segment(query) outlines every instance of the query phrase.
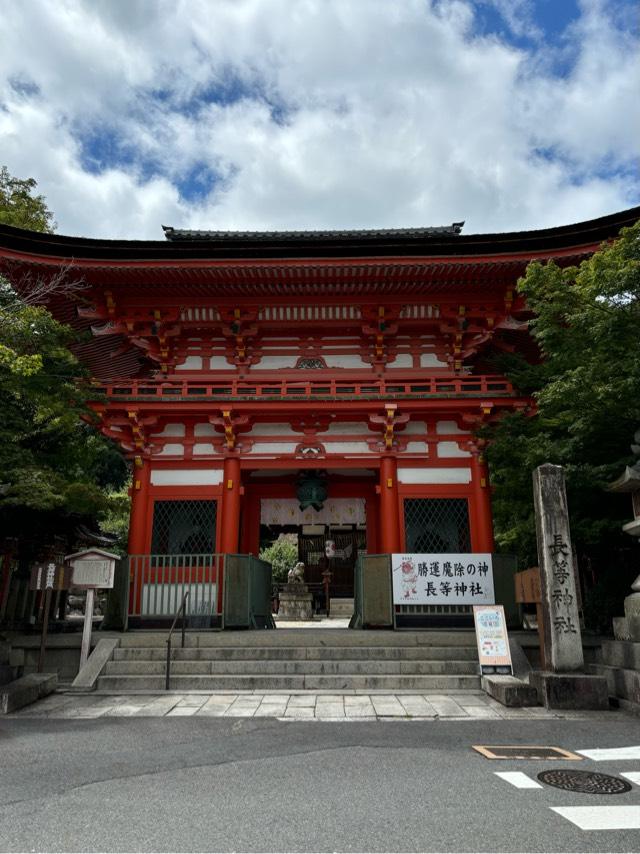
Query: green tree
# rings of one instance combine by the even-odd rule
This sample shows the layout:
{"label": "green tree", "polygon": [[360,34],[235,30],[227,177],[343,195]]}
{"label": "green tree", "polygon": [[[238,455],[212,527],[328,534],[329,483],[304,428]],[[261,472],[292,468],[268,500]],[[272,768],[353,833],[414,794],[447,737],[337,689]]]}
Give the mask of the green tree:
{"label": "green tree", "polygon": [[298,559],[298,553],[297,536],[294,534],[285,534],[280,536],[277,540],[267,547],[262,549],[259,554],[259,558],[271,564],[272,566],[272,579],[274,583],[283,583],[287,581],[288,572],[296,563]]}
{"label": "green tree", "polygon": [[517,355],[500,359],[499,366],[522,392],[534,395],[536,414],[512,414],[483,434],[490,440],[488,452],[494,496],[494,516],[497,542],[501,550],[516,552],[524,566],[537,564],[531,476],[533,468],[546,461],[565,466],[572,533],[580,557],[604,568],[632,546],[620,529],[629,516],[628,500],[605,492],[605,488],[633,458],[629,447],[640,422],[640,223],[622,231],[618,240],[603,247],[578,267],[560,268],[554,263],[531,263],[517,286],[533,316],[529,327],[540,350],[541,360],[533,366]]}
{"label": "green tree", "polygon": [[[122,488],[128,477],[127,465],[113,444],[100,435],[94,425],[95,419],[87,404],[89,390],[87,373],[69,348],[78,340],[72,329],[59,323],[39,302],[54,290],[65,295],[77,288],[64,271],[59,276],[44,282],[23,277],[9,280],[0,276],[0,481],[0,536],[22,536],[34,542],[67,529],[72,530],[79,520],[95,524],[97,516],[113,514],[122,504],[122,496],[114,497],[111,493]],[[0,172],[0,221],[40,230],[50,230],[53,220],[42,196],[33,196],[35,181],[10,178],[4,166]]]}
{"label": "green tree", "polygon": [[56,226],[52,212],[48,209],[44,195],[32,195],[38,184],[33,178],[21,179],[13,177],[9,172],[6,166],[1,166],[0,171],[0,223],[20,228],[43,232],[53,232]]}

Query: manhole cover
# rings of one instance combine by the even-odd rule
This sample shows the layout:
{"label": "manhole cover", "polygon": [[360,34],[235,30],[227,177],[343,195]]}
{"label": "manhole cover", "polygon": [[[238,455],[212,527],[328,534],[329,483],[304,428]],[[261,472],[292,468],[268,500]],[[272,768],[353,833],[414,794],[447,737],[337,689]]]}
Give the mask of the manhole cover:
{"label": "manhole cover", "polygon": [[582,757],[558,747],[552,746],[526,745],[472,745],[473,749],[489,759],[509,759],[526,760],[530,759],[541,760],[568,760],[581,761]]}
{"label": "manhole cover", "polygon": [[629,791],[633,788],[629,783],[620,778],[598,772],[564,769],[541,771],[537,778],[542,782],[554,787],[569,791],[591,794],[621,794]]}

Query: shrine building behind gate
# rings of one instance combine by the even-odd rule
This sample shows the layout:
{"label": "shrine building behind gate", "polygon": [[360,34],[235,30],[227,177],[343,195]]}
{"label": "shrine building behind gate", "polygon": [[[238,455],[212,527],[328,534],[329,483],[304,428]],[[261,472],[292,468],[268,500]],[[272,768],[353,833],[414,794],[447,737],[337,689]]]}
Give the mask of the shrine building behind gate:
{"label": "shrine building behind gate", "polygon": [[335,542],[333,594],[352,595],[354,562],[359,553],[493,552],[494,546],[488,473],[477,429],[505,413],[531,406],[494,367],[497,354],[519,351],[534,359],[538,354],[526,328],[529,316],[515,285],[531,259],[576,265],[640,215],[637,209],[581,224],[532,232],[462,235],[461,225],[407,230],[248,233],[182,230],[166,227],[164,242],[113,241],[40,234],[0,226],[0,258],[13,279],[24,271],[44,277],[66,266],[90,286],[71,299],[54,298],[49,306],[57,318],[94,335],[75,349],[97,380],[94,407],[104,433],[115,440],[132,461],[134,470],[129,551],[130,555],[254,554],[281,533],[296,533],[309,581],[319,581],[327,539]]}

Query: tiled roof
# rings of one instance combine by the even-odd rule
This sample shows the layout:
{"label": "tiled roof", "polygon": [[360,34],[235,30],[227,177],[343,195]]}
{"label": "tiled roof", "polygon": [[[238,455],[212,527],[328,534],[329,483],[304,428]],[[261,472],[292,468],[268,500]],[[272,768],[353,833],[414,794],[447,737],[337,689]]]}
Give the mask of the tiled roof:
{"label": "tiled roof", "polygon": [[465,222],[461,221],[448,226],[400,229],[319,230],[287,231],[227,231],[176,229],[170,226],[162,226],[166,238],[171,241],[227,241],[232,240],[271,241],[280,239],[285,240],[319,240],[383,238],[421,238],[446,235],[459,235]]}

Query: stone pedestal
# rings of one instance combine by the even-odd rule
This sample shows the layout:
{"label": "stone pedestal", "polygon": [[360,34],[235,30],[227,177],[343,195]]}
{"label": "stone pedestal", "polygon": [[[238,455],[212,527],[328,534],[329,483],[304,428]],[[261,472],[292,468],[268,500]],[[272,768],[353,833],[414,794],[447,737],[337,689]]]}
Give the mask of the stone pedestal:
{"label": "stone pedestal", "polygon": [[280,605],[278,613],[278,620],[297,621],[311,621],[313,618],[313,595],[310,593],[306,584],[297,582],[291,582],[286,585],[280,593],[279,601]]}
{"label": "stone pedestal", "polygon": [[573,710],[577,709],[594,710],[609,710],[609,694],[607,680],[603,676],[580,673],[555,673],[535,671],[530,674],[529,683],[535,688],[542,702],[546,708],[562,710]]}

